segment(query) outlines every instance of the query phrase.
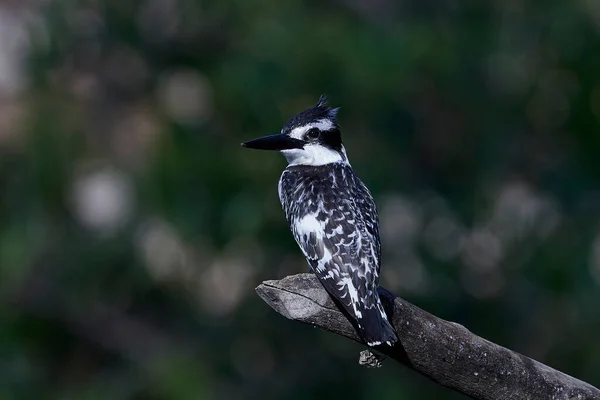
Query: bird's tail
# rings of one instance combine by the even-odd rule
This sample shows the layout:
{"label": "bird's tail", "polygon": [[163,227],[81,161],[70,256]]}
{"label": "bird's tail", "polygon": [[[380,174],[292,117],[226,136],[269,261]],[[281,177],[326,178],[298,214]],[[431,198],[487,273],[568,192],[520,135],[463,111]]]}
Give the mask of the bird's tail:
{"label": "bird's tail", "polygon": [[365,342],[370,346],[377,346],[385,343],[391,346],[398,340],[396,332],[390,323],[378,298],[378,302],[377,306],[367,310],[362,310],[363,316],[358,322],[359,324],[359,332],[364,342]]}

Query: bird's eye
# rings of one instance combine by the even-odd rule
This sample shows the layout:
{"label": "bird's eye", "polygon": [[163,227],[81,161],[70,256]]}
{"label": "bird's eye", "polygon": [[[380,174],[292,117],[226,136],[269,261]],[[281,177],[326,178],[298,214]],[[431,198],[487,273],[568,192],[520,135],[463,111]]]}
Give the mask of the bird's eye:
{"label": "bird's eye", "polygon": [[319,134],[319,129],[317,128],[312,128],[306,133],[305,137],[308,139],[314,139],[318,138]]}

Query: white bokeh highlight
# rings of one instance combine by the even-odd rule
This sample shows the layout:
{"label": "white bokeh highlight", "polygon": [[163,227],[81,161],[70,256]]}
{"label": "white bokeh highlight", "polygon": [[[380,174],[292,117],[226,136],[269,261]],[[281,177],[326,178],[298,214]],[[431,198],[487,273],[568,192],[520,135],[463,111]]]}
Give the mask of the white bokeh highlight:
{"label": "white bokeh highlight", "polygon": [[133,209],[134,195],[131,181],[122,173],[110,168],[105,168],[82,174],[74,179],[71,196],[74,214],[77,220],[87,228],[101,234],[109,234],[114,232],[128,221],[131,216]]}

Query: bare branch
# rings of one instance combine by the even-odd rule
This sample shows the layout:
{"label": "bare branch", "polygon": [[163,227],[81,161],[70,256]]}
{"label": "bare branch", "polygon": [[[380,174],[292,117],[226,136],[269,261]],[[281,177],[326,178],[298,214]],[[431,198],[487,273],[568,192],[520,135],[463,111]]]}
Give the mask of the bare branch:
{"label": "bare branch", "polygon": [[[398,334],[400,342],[395,347],[379,346],[378,351],[439,383],[476,399],[556,399],[590,399],[600,400],[600,390],[586,383],[529,358],[476,336],[461,325],[440,319],[405,301],[387,290],[380,288],[380,296]],[[351,324],[335,305],[313,274],[298,274],[276,281],[265,281],[255,289],[260,297],[276,311],[287,318],[313,325],[362,343]]]}

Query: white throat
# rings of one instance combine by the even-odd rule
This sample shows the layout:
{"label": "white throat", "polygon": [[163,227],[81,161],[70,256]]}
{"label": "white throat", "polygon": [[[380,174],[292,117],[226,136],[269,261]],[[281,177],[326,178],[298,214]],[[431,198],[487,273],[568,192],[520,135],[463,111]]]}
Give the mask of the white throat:
{"label": "white throat", "polygon": [[306,144],[303,149],[298,149],[282,150],[281,152],[285,157],[290,165],[296,165],[319,166],[339,162],[348,163],[345,149],[342,145],[341,153],[318,144]]}

